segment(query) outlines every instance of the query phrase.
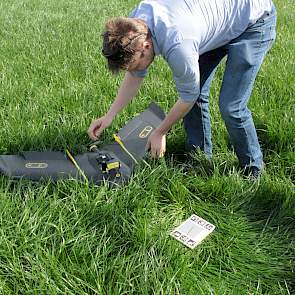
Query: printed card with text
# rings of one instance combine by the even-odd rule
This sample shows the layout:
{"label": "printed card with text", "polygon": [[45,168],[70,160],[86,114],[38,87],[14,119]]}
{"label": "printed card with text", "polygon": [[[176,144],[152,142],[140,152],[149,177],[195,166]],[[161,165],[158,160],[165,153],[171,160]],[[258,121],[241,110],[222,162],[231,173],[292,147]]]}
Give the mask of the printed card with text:
{"label": "printed card with text", "polygon": [[170,235],[188,247],[192,249],[193,249],[215,229],[215,226],[202,218],[194,214],[186,220],[171,232]]}

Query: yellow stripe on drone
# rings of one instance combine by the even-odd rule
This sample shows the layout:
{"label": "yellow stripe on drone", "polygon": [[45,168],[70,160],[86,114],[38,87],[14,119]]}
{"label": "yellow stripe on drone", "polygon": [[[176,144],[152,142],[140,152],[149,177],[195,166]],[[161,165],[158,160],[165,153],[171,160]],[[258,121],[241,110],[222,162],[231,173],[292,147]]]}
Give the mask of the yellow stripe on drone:
{"label": "yellow stripe on drone", "polygon": [[66,153],[69,158],[74,165],[77,169],[79,172],[83,177],[85,181],[89,181],[88,180],[86,176],[76,161],[69,151],[69,150],[66,149]]}
{"label": "yellow stripe on drone", "polygon": [[[113,136],[115,140],[122,148],[133,160],[137,165],[138,163],[138,162],[134,156],[130,153],[124,145],[119,136],[115,134],[113,134]],[[149,168],[150,166],[143,158],[142,160]]]}
{"label": "yellow stripe on drone", "polygon": [[130,153],[124,145],[119,136],[115,134],[113,134],[113,136],[115,140],[121,147],[132,159],[137,165],[138,163],[138,162],[134,156]]}

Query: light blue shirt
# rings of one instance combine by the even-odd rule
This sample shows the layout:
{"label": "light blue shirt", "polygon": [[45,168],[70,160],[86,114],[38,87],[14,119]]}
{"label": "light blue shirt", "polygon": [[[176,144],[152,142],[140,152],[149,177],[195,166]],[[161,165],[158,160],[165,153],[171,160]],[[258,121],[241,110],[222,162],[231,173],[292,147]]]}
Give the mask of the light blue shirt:
{"label": "light blue shirt", "polygon": [[[200,91],[199,56],[204,53],[224,45],[244,32],[248,26],[254,23],[266,12],[270,12],[272,7],[272,0],[146,0],[141,2],[133,11],[129,17],[132,18],[138,18],[144,20],[148,26],[151,33],[154,50],[156,55],[162,55],[169,65],[172,71],[177,90],[181,99],[187,102],[193,102],[199,97]],[[146,70],[131,73],[136,76],[144,77],[148,71]]]}

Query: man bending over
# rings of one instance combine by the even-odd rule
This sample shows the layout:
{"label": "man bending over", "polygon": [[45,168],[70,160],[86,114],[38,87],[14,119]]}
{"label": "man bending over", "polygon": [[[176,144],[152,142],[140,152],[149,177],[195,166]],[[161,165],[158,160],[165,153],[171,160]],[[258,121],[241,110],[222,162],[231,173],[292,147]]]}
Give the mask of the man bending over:
{"label": "man bending over", "polygon": [[111,125],[113,119],[132,99],[137,93],[149,67],[152,63],[155,56],[160,55],[165,59],[172,71],[179,97],[161,125],[149,135],[148,146],[153,157],[161,157],[165,154],[166,144],[165,135],[176,122],[183,118],[185,131],[187,136],[186,147],[189,152],[200,148],[210,158],[212,154],[211,129],[209,111],[209,100],[210,85],[218,65],[223,58],[227,57],[226,65],[219,97],[219,108],[232,142],[240,164],[247,174],[258,178],[263,165],[263,158],[252,117],[247,105],[256,76],[267,52],[270,48],[275,38],[276,10],[271,0],[146,0],[139,3],[128,18],[122,17],[113,18],[106,23],[105,30],[103,34],[103,48],[102,53],[107,60],[109,69],[115,74],[123,69],[126,73],[115,99],[108,112],[102,117],[92,122],[87,133],[93,139],[97,139],[105,128]]}

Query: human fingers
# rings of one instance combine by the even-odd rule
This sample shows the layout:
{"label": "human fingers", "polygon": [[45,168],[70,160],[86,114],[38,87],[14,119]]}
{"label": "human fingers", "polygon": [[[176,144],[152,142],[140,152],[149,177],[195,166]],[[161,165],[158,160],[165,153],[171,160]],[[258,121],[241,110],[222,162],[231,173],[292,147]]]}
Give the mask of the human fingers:
{"label": "human fingers", "polygon": [[150,149],[150,153],[152,158],[157,158],[159,157],[159,153],[160,153],[159,149],[156,145],[152,144]]}
{"label": "human fingers", "polygon": [[161,140],[161,143],[158,149],[158,157],[160,158],[164,157],[166,150],[166,136],[164,135]]}
{"label": "human fingers", "polygon": [[156,156],[157,158],[161,158],[164,157],[166,151],[163,147],[159,147],[156,151]]}
{"label": "human fingers", "polygon": [[164,150],[160,150],[158,154],[158,158],[160,158],[164,157],[165,151]]}
{"label": "human fingers", "polygon": [[90,124],[89,130],[88,128],[88,133],[89,137],[93,140],[96,140],[100,135],[103,130],[102,125],[102,121],[100,118],[95,120]]}

